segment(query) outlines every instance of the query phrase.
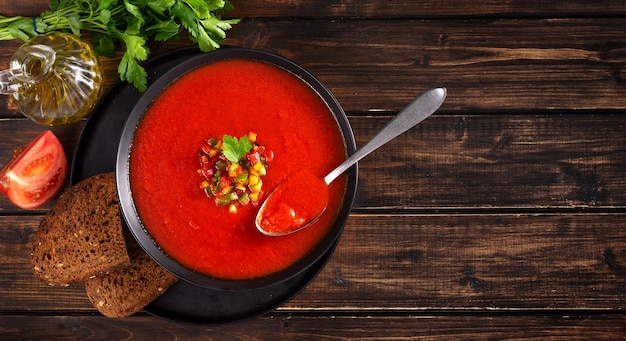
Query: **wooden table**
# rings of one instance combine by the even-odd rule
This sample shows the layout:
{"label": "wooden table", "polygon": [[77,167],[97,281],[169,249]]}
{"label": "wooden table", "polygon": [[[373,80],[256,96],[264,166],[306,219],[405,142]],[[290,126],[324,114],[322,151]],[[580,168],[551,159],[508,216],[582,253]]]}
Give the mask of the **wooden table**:
{"label": "wooden table", "polygon": [[[347,0],[313,1],[233,1],[237,9],[228,16],[245,18],[229,32],[225,44],[255,48],[281,54],[309,69],[332,90],[348,114],[358,145],[362,145],[419,92],[433,86],[447,86],[449,98],[437,114],[360,162],[357,200],[338,247],[323,271],[298,295],[264,316],[222,325],[200,325],[171,322],[142,312],[125,319],[109,319],[100,315],[89,303],[80,284],[64,288],[48,287],[35,280],[28,263],[31,238],[48,206],[36,211],[19,210],[3,197],[0,202],[0,339],[154,340],[229,339],[391,339],[560,339],[616,340],[626,338],[626,120],[626,1],[551,0],[497,1],[424,0],[420,1]],[[5,97],[0,100],[0,164],[6,164],[15,150],[46,129],[22,117]],[[0,14],[34,15],[47,8],[46,0],[1,1]],[[54,129],[71,158],[84,123]],[[7,68],[9,58],[20,42],[0,42],[0,67]],[[104,59],[108,87],[115,83],[117,59]],[[190,43],[154,44],[153,56]]]}

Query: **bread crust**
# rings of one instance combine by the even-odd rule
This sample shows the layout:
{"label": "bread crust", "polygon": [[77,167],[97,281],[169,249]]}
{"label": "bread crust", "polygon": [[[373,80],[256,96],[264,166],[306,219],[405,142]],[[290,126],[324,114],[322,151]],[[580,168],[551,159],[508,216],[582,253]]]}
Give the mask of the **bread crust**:
{"label": "bread crust", "polygon": [[95,275],[120,268],[130,263],[123,232],[124,227],[122,221],[117,193],[114,173],[110,172],[93,176],[82,181],[66,190],[43,218],[34,236],[31,257],[31,263],[35,276],[47,284],[65,286],[78,281],[82,281]]}
{"label": "bread crust", "polygon": [[161,267],[144,252],[130,235],[127,239],[131,264],[118,270],[96,276],[85,281],[85,287],[87,295],[92,304],[105,316],[113,318],[119,318],[129,316],[139,311],[163,293],[179,279]]}

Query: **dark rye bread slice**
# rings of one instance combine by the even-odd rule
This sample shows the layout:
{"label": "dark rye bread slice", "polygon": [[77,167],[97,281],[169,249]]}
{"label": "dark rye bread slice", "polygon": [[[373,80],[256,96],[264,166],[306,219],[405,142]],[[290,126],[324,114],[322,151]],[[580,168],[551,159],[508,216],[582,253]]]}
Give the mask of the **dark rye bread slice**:
{"label": "dark rye bread slice", "polygon": [[103,315],[113,318],[119,318],[129,316],[140,310],[164,292],[179,279],[161,267],[144,252],[131,236],[127,236],[127,243],[132,264],[121,269],[96,276],[85,281],[85,288],[89,299],[92,303]]}
{"label": "dark rye bread slice", "polygon": [[92,176],[71,187],[62,194],[49,212],[44,216],[37,231],[34,236],[31,263],[36,277],[50,285],[68,285],[73,282],[82,281],[97,274],[116,269],[130,263],[123,233],[123,225],[117,196],[114,172]]}

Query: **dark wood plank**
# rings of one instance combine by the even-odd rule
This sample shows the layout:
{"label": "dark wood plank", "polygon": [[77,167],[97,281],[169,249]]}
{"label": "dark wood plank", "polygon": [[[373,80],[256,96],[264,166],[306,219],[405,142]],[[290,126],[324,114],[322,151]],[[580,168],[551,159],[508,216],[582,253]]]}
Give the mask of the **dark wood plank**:
{"label": "dark wood plank", "polygon": [[[623,189],[626,185],[623,175],[626,156],[622,138],[626,123],[624,115],[577,115],[542,116],[514,115],[448,116],[436,114],[402,136],[386,145],[359,163],[358,208],[384,207],[389,208],[539,208],[608,207],[623,206],[626,201]],[[390,118],[350,118],[360,146]]]}
{"label": "dark wood plank", "polygon": [[[398,309],[409,312],[462,310],[503,312],[513,309],[528,311],[568,310],[619,311],[624,308],[626,292],[626,214],[573,214],[416,215],[352,215],[335,253],[323,271],[303,292],[284,305],[281,309],[304,311],[373,311],[392,314]],[[0,312],[96,311],[89,304],[81,284],[66,287],[49,287],[36,280],[29,266],[30,240],[39,223],[39,216],[0,216],[0,253],[4,259],[0,266]]]}
{"label": "dark wood plank", "polygon": [[[241,17],[245,18],[264,17],[296,17],[300,18],[315,17],[347,18],[430,17],[471,17],[475,16],[492,17],[564,16],[623,15],[626,11],[626,4],[623,0],[618,1],[602,0],[594,1],[576,0],[572,1],[558,0],[550,1],[540,0],[518,1],[509,0],[480,2],[459,0],[426,0],[422,1],[414,0],[409,1],[405,0],[382,1],[366,0],[333,0],[321,2],[317,0],[300,0],[296,2],[289,0],[274,0],[250,1],[232,0],[231,2],[236,8],[235,12],[226,13],[230,17]],[[0,14],[7,16],[19,15],[28,16],[36,15],[48,9],[49,0],[38,0],[14,2],[7,0],[0,0]]]}
{"label": "dark wood plank", "polygon": [[[626,178],[622,175],[626,165],[626,133],[626,115],[590,115],[578,114],[553,116],[509,115],[450,115],[436,114],[424,122],[369,156],[359,163],[359,183],[355,208],[364,209],[382,208],[391,209],[433,209],[498,208],[531,209],[536,207],[558,209],[564,208],[621,207],[626,206]],[[0,164],[8,163],[14,149],[24,145],[45,128],[25,119],[0,121],[0,136],[6,136],[0,142]],[[358,145],[362,145],[392,118],[387,116],[374,117],[350,116],[350,121],[356,136]],[[81,124],[54,129],[66,149],[67,157],[71,160]],[[0,200],[0,212],[20,212],[3,196]]]}
{"label": "dark wood plank", "polygon": [[[30,265],[30,256],[32,235],[37,229],[42,216],[33,215],[33,216],[12,217],[0,216],[0,254],[4,258],[0,265],[0,299],[5,311],[26,309],[27,311],[40,310],[89,310],[93,308],[87,298],[83,286],[78,284],[67,288],[47,286],[35,278]],[[54,304],[55,301],[61,304]]]}
{"label": "dark wood plank", "polygon": [[434,0],[399,0],[385,1],[363,0],[336,0],[324,1],[324,5],[320,7],[320,1],[314,0],[295,1],[289,0],[281,0],[277,1],[269,0],[245,2],[235,0],[231,1],[237,10],[231,15],[245,17],[331,17],[337,18],[354,17],[360,18],[415,17],[465,17],[469,16],[498,17],[557,16],[606,15],[604,14],[619,15],[626,12],[626,3],[622,1],[586,1],[582,0],[572,1],[546,1],[542,0],[516,1],[509,0],[501,1],[483,1],[478,3],[474,1],[444,0],[440,1]]}
{"label": "dark wood plank", "polygon": [[22,1],[16,2],[9,0],[0,0],[0,15],[9,17],[14,16],[33,16],[38,15],[44,11],[48,10],[50,1],[48,0],[42,0]]}
{"label": "dark wood plank", "polygon": [[[305,290],[275,311],[260,318],[222,326],[196,326],[165,321],[141,313],[122,320],[104,319],[88,302],[81,283],[64,288],[47,287],[35,280],[28,263],[31,238],[48,206],[30,213],[14,208],[5,197],[0,202],[0,339],[75,339],[88,340],[135,339],[365,339],[576,339],[609,340],[626,339],[624,300],[626,296],[626,198],[624,181],[626,84],[623,80],[626,42],[626,1],[622,0],[434,1],[311,0],[233,1],[238,10],[227,15],[245,19],[228,33],[226,44],[261,49],[282,54],[309,69],[332,89],[348,113],[360,146],[416,94],[430,86],[447,86],[450,95],[441,112],[360,163],[360,183],[355,208],[337,249],[326,268]],[[0,98],[0,166],[8,161],[14,148],[20,147],[45,128],[22,118],[6,95]],[[47,8],[48,0],[13,2],[0,0],[0,15],[36,15]],[[82,124],[55,129],[70,159]],[[5,69],[20,41],[0,42],[0,69]],[[117,58],[103,58],[107,88],[116,81]],[[187,41],[151,45],[153,55],[191,42]]]}
{"label": "dark wood plank", "polygon": [[458,21],[430,21],[406,20],[399,23],[392,20],[362,21],[332,21],[292,22],[286,21],[238,24],[229,34],[228,43],[280,53],[304,66],[317,76],[332,90],[347,111],[399,110],[413,97],[423,89],[435,86],[446,86],[450,94],[442,109],[468,112],[503,110],[576,109],[619,109],[626,106],[626,88],[621,78],[624,68],[623,46],[626,46],[626,18],[603,18],[597,19]]}
{"label": "dark wood plank", "polygon": [[390,216],[382,215],[352,215],[332,260],[322,273],[304,292],[289,303],[298,306],[314,305],[323,308],[383,308],[404,307],[408,309],[436,309],[477,308],[481,310],[522,309],[622,309],[626,286],[626,232],[623,228],[626,218],[624,214],[588,215],[543,215],[539,214],[443,215]]}
{"label": "dark wood plank", "polygon": [[[225,44],[263,49],[282,54],[307,68],[329,87],[347,111],[395,111],[401,109],[413,97],[426,88],[445,85],[449,91],[449,96],[442,110],[467,112],[507,110],[525,110],[534,112],[543,109],[619,109],[626,106],[626,87],[621,75],[624,71],[624,57],[623,48],[626,44],[626,18],[600,18],[594,19],[466,21],[462,20],[436,21],[406,20],[399,23],[393,20],[357,21],[301,21],[247,22],[236,25],[229,33]],[[118,59],[103,59],[108,87],[118,78],[115,72]],[[16,47],[15,42],[0,42],[0,58],[7,63],[10,54]],[[190,44],[183,42],[157,46],[154,55],[163,49]],[[14,105],[7,112],[16,112]]]}
{"label": "dark wood plank", "polygon": [[539,316],[429,316],[391,317],[377,316],[306,316],[279,314],[244,322],[217,326],[192,325],[168,322],[154,317],[138,316],[122,319],[109,319],[102,317],[78,316],[50,317],[10,315],[0,318],[0,337],[9,340],[27,340],[56,339],[89,341],[104,340],[197,340],[201,339],[222,340],[352,340],[362,339],[391,340],[442,339],[481,340],[509,339],[522,340],[624,340],[626,318],[621,315]]}

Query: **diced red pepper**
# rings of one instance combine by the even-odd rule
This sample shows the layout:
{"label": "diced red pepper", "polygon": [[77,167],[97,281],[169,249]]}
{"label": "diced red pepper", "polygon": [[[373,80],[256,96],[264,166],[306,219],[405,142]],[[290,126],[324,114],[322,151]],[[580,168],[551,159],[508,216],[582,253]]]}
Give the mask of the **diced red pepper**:
{"label": "diced red pepper", "polygon": [[260,161],[260,156],[258,152],[253,152],[255,153],[251,153],[248,155],[248,159],[252,165]]}
{"label": "diced red pepper", "polygon": [[263,155],[267,163],[272,162],[274,158],[274,152],[271,150],[266,150]]}

